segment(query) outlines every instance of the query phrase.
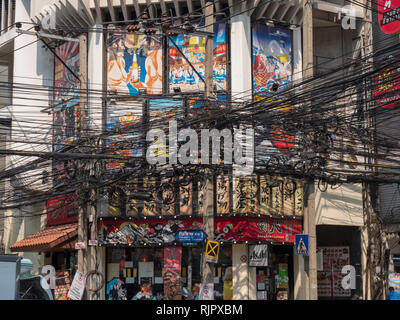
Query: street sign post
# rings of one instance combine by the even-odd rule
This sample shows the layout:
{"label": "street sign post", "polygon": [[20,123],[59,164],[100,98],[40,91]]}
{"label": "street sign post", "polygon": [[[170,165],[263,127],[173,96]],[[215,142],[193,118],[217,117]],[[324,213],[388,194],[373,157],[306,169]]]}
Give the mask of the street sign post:
{"label": "street sign post", "polygon": [[205,256],[206,256],[206,261],[212,263],[217,263],[218,261],[219,251],[220,247],[220,243],[215,241],[207,241]]}
{"label": "street sign post", "polygon": [[176,236],[176,240],[180,242],[202,242],[207,236],[204,232],[203,230],[181,230],[177,232]]}
{"label": "street sign post", "polygon": [[308,256],[309,254],[309,235],[307,234],[299,234],[295,235],[295,244],[296,254],[299,255],[304,255]]}

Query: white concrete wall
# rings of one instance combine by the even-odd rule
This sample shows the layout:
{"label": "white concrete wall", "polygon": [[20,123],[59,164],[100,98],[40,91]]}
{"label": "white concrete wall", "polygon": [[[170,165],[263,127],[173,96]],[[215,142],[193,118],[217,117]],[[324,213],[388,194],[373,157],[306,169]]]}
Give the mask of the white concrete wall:
{"label": "white concrete wall", "polygon": [[[24,151],[51,151],[52,135],[52,116],[40,111],[44,108],[48,107],[52,92],[54,59],[51,53],[43,48],[43,44],[35,37],[30,35],[22,35],[14,38],[14,54],[13,75],[14,85],[12,105],[2,110],[2,117],[11,118],[12,122],[11,139],[18,142],[12,142],[8,144],[9,149]],[[5,220],[4,233],[4,244],[8,253],[11,245],[27,236],[37,232],[44,228],[45,220],[45,202],[34,204],[17,209],[11,209],[4,212],[9,217]],[[22,0],[16,2],[16,21],[30,21],[32,9],[44,5],[47,1],[32,1]],[[34,177],[31,175],[41,173],[44,169],[36,171],[31,171],[24,176],[23,182],[31,188],[42,187],[41,176]],[[7,161],[7,168],[10,168],[23,165],[38,158],[30,157],[8,156]],[[24,257],[31,259],[34,264],[34,272],[38,270],[43,258],[36,253],[24,253]],[[30,26],[23,26],[27,30]],[[10,192],[13,188],[7,187]]]}
{"label": "white concrete wall", "polygon": [[334,190],[330,188],[325,192],[320,192],[317,187],[315,204],[316,216],[316,225],[331,225],[354,226],[364,226],[363,215],[362,190],[362,186],[358,184],[345,184],[339,188]]}
{"label": "white concrete wall", "polygon": [[231,20],[231,41],[230,39],[231,47],[231,76],[232,96],[232,100],[250,100],[252,97],[252,62],[251,33],[251,20],[249,15],[247,13],[235,16]]}

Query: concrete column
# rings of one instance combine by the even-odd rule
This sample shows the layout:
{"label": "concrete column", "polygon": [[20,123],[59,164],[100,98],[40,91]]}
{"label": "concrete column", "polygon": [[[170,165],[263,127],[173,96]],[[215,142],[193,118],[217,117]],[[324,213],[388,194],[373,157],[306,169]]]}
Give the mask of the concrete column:
{"label": "concrete column", "polygon": [[248,279],[249,285],[249,300],[257,300],[257,278],[256,267],[249,267],[248,276],[249,274],[249,281]]}
{"label": "concrete column", "polygon": [[247,100],[251,99],[252,89],[252,60],[251,37],[251,17],[246,13],[235,16],[231,18],[231,74],[232,96],[232,100],[236,100],[240,99]]}
{"label": "concrete column", "polygon": [[[105,75],[106,61],[104,61],[104,38],[103,33],[97,32],[90,32],[88,39],[88,85],[90,94],[89,97],[89,108],[88,115],[91,120],[90,123],[90,128],[96,132],[100,132],[102,128],[102,93],[106,88],[106,82]],[[94,28],[101,30],[102,26],[98,21]]]}
{"label": "concrete column", "polygon": [[293,81],[300,81],[302,78],[302,68],[303,64],[302,59],[302,35],[301,28],[296,28],[293,32],[293,37],[292,41],[293,45]]}
{"label": "concrete column", "polygon": [[293,263],[294,269],[293,267],[294,275],[294,300],[305,300],[305,280],[304,273],[305,275],[304,266],[304,257],[296,254],[295,251],[295,246],[293,249]]}
{"label": "concrete column", "polygon": [[[305,300],[305,292],[304,261],[304,257],[295,254],[295,248],[293,248],[294,277],[294,300]],[[302,80],[302,69],[303,65],[302,56],[303,58],[302,49],[302,28],[296,28],[293,32],[293,37],[292,41],[293,45],[293,80],[295,83]]]}
{"label": "concrete column", "polygon": [[[7,12],[5,4],[6,0],[2,0],[1,3],[2,8],[1,17],[1,30],[4,30],[7,26],[8,21],[7,20]],[[7,31],[3,31],[3,33],[5,32]]]}
{"label": "concrete column", "polygon": [[248,255],[248,246],[245,244],[238,244],[232,246],[232,258],[233,280],[233,300],[249,300],[249,278]]}
{"label": "concrete column", "polygon": [[8,26],[11,26],[13,23],[14,18],[13,15],[12,4],[12,0],[9,0],[8,3]]}

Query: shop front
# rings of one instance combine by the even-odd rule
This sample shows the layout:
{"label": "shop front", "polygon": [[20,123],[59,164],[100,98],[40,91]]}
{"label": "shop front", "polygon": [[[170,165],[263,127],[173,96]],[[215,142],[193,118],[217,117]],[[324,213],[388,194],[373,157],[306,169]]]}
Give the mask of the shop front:
{"label": "shop front", "polygon": [[[201,285],[201,266],[205,251],[205,241],[193,242],[180,242],[176,235],[181,230],[202,230],[202,218],[190,218],[188,219],[161,219],[127,220],[104,219],[99,222],[98,229],[99,245],[107,247],[106,268],[106,298],[110,300],[162,299],[167,300],[198,299]],[[221,245],[217,262],[214,266],[214,300],[232,300],[241,283],[234,279],[238,269],[234,258],[236,245],[246,246],[244,257],[239,257],[239,264],[246,264],[248,281],[247,287],[255,287],[257,292],[249,298],[262,300],[291,299],[293,295],[293,246],[295,235],[301,232],[301,219],[281,219],[269,218],[239,217],[223,218],[214,218],[215,238]],[[259,252],[254,253],[253,248],[266,250]],[[257,276],[253,279],[248,275],[255,272]]]}
{"label": "shop front", "polygon": [[287,245],[276,243],[270,243],[272,244],[254,245],[249,246],[249,265],[250,273],[256,273],[255,298],[257,300],[293,300],[293,281],[294,277],[293,270],[293,245]]}
{"label": "shop front", "polygon": [[47,215],[46,228],[41,231],[31,235],[9,247],[12,252],[37,252],[44,256],[41,271],[42,275],[50,274],[48,281],[51,288],[55,300],[67,300],[67,294],[74,275],[77,268],[77,253],[75,249],[75,245],[77,241],[78,220],[76,203],[74,197],[70,197],[60,199],[47,201],[46,205],[47,211]]}
{"label": "shop front", "polygon": [[[361,244],[361,232],[359,227],[349,226],[323,225],[317,226],[317,250],[318,270],[317,274],[318,280],[318,299],[323,300],[350,300],[356,297],[362,297],[362,291]],[[345,288],[342,283],[343,279],[347,273],[342,270],[346,266],[353,266],[355,271],[355,288]]]}

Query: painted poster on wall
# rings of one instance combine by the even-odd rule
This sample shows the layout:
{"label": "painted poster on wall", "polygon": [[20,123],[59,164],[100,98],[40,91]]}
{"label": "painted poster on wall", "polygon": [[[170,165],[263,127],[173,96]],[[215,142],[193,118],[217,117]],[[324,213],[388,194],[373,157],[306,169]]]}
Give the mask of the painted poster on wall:
{"label": "painted poster on wall", "polygon": [[69,67],[69,71],[59,59],[55,58],[54,67],[54,87],[53,100],[54,106],[53,120],[54,150],[55,152],[61,149],[66,145],[72,143],[75,139],[79,137],[81,128],[80,121],[81,114],[79,105],[80,91],[80,47],[79,42],[68,41],[54,50],[59,58]]}
{"label": "painted poster on wall", "polygon": [[182,99],[177,100],[173,99],[149,99],[149,107],[150,127],[155,127],[168,130],[169,128],[169,122],[174,120],[179,121],[183,120],[184,116],[183,102]]}
{"label": "painted poster on wall", "polygon": [[126,167],[133,161],[139,157],[143,156],[144,141],[143,132],[143,106],[143,102],[134,100],[130,101],[120,101],[109,103],[107,110],[107,130],[110,134],[108,136],[106,141],[110,156],[111,155],[120,155],[130,157],[130,159],[112,159],[107,161],[107,167],[111,170],[118,170]]}
{"label": "painted poster on wall", "polygon": [[81,112],[79,104],[75,104],[76,102],[72,101],[69,103],[62,103],[58,105],[54,108],[53,119],[53,126],[54,144],[53,149],[55,153],[60,150],[64,147],[72,144],[74,140],[80,136],[81,126]]}
{"label": "painted poster on wall", "polygon": [[120,30],[109,33],[107,43],[107,76],[108,90],[112,93],[123,95],[138,95],[140,89],[145,89],[147,94],[162,94],[163,61],[162,55],[162,37],[153,35],[151,36],[127,33],[125,29]]}
{"label": "painted poster on wall", "polygon": [[385,69],[377,76],[375,80],[374,93],[375,99],[378,105],[383,108],[388,109],[394,109],[400,106],[400,64]]}
{"label": "painted poster on wall", "polygon": [[351,289],[344,289],[342,286],[342,280],[344,276],[341,272],[342,268],[346,265],[350,265],[350,250],[348,246],[341,247],[318,247],[317,250],[323,250],[323,271],[318,271],[317,275],[318,283],[318,297],[351,297]]}
{"label": "painted poster on wall", "polygon": [[[179,88],[183,92],[204,90],[204,83],[201,79],[205,79],[205,38],[203,37],[181,34],[173,37],[172,39],[175,43],[179,50],[175,47],[172,41],[169,41],[168,59],[169,63],[169,79],[170,91],[174,93],[174,88]],[[223,23],[216,23],[214,29],[215,34],[213,52],[214,57],[213,62],[213,68],[214,84],[218,90],[226,90],[227,86],[227,54],[226,25]],[[198,74],[197,75],[189,64],[192,64]],[[181,51],[190,63],[188,63],[179,51]]]}
{"label": "painted poster on wall", "polygon": [[169,151],[168,145],[170,122],[175,121],[180,122],[184,117],[183,100],[165,99],[149,99],[149,125],[151,129],[160,129],[164,132],[166,145],[164,145],[162,141],[150,141],[149,147],[152,148],[152,153],[157,159],[159,165],[164,165],[169,163]]}
{"label": "painted poster on wall", "polygon": [[164,300],[181,300],[181,267],[182,247],[164,247],[164,268],[163,272],[164,282]]}
{"label": "painted poster on wall", "polygon": [[389,276],[389,287],[393,287],[395,291],[396,292],[400,294],[400,274],[398,273],[390,273]]}
{"label": "painted poster on wall", "polygon": [[[253,27],[253,37],[252,56],[253,68],[253,93],[255,101],[263,99],[273,99],[273,104],[278,102],[285,97],[276,94],[284,91],[291,86],[293,70],[292,53],[292,39],[291,30],[275,27],[266,26],[265,24],[255,24]],[[268,127],[261,124],[258,128],[259,133],[256,133],[256,161],[268,161],[270,155],[290,152],[294,147],[295,135],[282,126],[274,126]],[[294,106],[284,104],[277,106],[277,112],[289,112]]]}
{"label": "painted poster on wall", "polygon": [[[80,82],[64,65],[59,59],[55,58],[54,68],[55,72],[54,79],[54,102],[59,103],[63,100],[65,101],[73,99],[79,99],[80,93]],[[64,44],[56,48],[55,51],[58,56],[74,73],[79,79],[80,73],[80,47],[79,42],[67,41]]]}
{"label": "painted poster on wall", "polygon": [[[253,28],[253,88],[255,96],[261,96],[268,97],[268,94],[274,91],[278,92],[283,91],[289,87],[292,80],[292,46],[291,31],[288,29],[267,26],[264,24],[255,24]],[[273,90],[275,85],[278,90]]]}

